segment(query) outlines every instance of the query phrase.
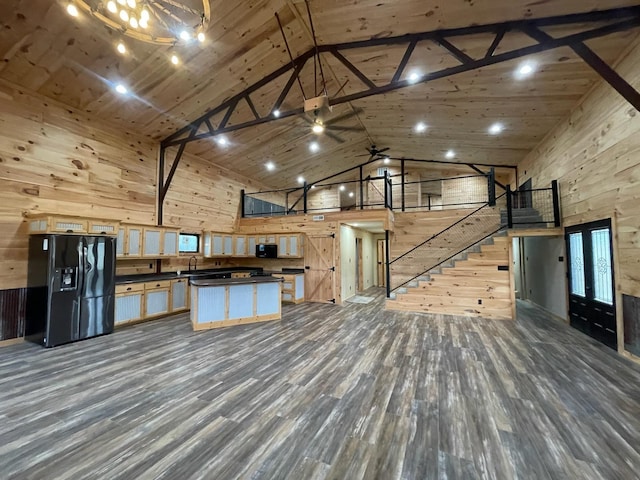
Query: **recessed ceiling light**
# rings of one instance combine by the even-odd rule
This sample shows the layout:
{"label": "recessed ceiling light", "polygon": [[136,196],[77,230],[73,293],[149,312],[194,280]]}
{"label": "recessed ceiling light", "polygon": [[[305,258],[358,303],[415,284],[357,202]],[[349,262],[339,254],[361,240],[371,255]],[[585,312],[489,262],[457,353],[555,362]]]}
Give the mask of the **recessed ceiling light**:
{"label": "recessed ceiling light", "polygon": [[123,10],[120,11],[119,16],[122,21],[127,22],[129,21],[129,15],[127,11],[123,9]]}
{"label": "recessed ceiling light", "polygon": [[182,30],[179,35],[181,39],[186,41],[190,39],[191,38],[190,34],[186,30]]}
{"label": "recessed ceiling light", "polygon": [[516,71],[516,78],[521,79],[523,79],[530,76],[531,75],[535,72],[536,67],[535,63],[531,62],[526,62],[522,64],[521,64]]}
{"label": "recessed ceiling light", "polygon": [[277,118],[280,116],[280,111],[277,109],[273,111],[273,116]]}
{"label": "recessed ceiling light", "polygon": [[427,125],[423,122],[418,122],[414,128],[416,132],[421,133],[425,132],[427,129]]}
{"label": "recessed ceiling light", "polygon": [[445,156],[447,159],[451,159],[455,158],[456,154],[453,150],[448,150]]}
{"label": "recessed ceiling light", "polygon": [[267,170],[271,171],[275,170],[275,164],[273,162],[269,162],[265,165],[267,169]]}
{"label": "recessed ceiling light", "polygon": [[354,195],[354,193],[353,192],[349,192],[349,197],[353,197]]}
{"label": "recessed ceiling light", "polygon": [[134,9],[136,6],[136,0],[127,0],[127,4],[130,8]]}
{"label": "recessed ceiling light", "polygon": [[319,151],[320,147],[318,143],[316,142],[312,142],[309,146],[310,151],[314,153]]}
{"label": "recessed ceiling light", "polygon": [[503,124],[499,123],[494,123],[489,129],[489,133],[492,135],[498,135],[503,132],[504,128]]}
{"label": "recessed ceiling light", "polygon": [[117,49],[119,53],[124,54],[126,53],[126,47],[124,43],[120,42],[117,46]]}
{"label": "recessed ceiling light", "polygon": [[324,128],[325,129],[323,125],[319,123],[315,123],[312,128],[312,131],[317,134],[324,132]]}
{"label": "recessed ceiling light", "polygon": [[118,93],[123,95],[127,94],[128,90],[127,89],[124,85],[120,84],[116,85],[115,89]]}
{"label": "recessed ceiling light", "polygon": [[69,3],[67,6],[67,10],[68,14],[74,17],[77,17],[79,13],[77,8],[73,3]]}
{"label": "recessed ceiling light", "polygon": [[217,137],[215,141],[221,146],[225,146],[228,145],[228,140],[223,136],[219,136],[221,137]]}
{"label": "recessed ceiling light", "polygon": [[137,29],[138,27],[138,22],[137,18],[136,18],[132,16],[130,19],[130,24],[132,28]]}
{"label": "recessed ceiling light", "polygon": [[390,163],[390,159],[389,157],[385,157],[383,162],[384,164],[388,164]]}
{"label": "recessed ceiling light", "polygon": [[197,36],[199,42],[203,43],[204,42],[206,38],[204,33],[203,32],[199,32]]}
{"label": "recessed ceiling light", "polygon": [[174,54],[174,55],[171,56],[171,63],[175,65],[178,65],[180,60],[178,56]]}
{"label": "recessed ceiling light", "polygon": [[347,188],[343,185],[342,185],[339,187],[340,191],[343,191]]}
{"label": "recessed ceiling light", "polygon": [[107,4],[107,9],[112,13],[117,13],[117,6],[115,2],[116,1],[110,0]]}
{"label": "recessed ceiling light", "polygon": [[316,185],[315,184],[311,186],[311,189],[315,189],[316,187]]}
{"label": "recessed ceiling light", "polygon": [[414,71],[410,73],[408,77],[408,81],[411,83],[416,83],[420,80],[421,76],[421,75],[418,71]]}
{"label": "recessed ceiling light", "polygon": [[[148,26],[148,16],[146,19],[144,16],[140,18],[139,22],[139,26],[144,29],[146,29]],[[145,13],[145,11],[141,12],[144,13]]]}
{"label": "recessed ceiling light", "polygon": [[297,179],[298,183],[303,184],[305,181],[303,177],[301,176],[300,175]]}

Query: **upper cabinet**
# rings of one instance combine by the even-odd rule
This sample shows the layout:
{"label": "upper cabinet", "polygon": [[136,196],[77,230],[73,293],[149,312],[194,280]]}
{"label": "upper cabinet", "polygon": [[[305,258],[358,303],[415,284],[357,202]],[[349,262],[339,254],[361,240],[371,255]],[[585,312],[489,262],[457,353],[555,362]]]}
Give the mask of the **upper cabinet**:
{"label": "upper cabinet", "polygon": [[163,232],[162,228],[158,227],[145,227],[143,231],[143,257],[151,257],[156,258],[161,256],[162,250],[162,246]]}
{"label": "upper cabinet", "polygon": [[117,236],[119,227],[119,221],[115,220],[108,220],[69,216],[43,214],[29,216],[29,234],[63,233],[70,234],[81,234],[104,235]]}
{"label": "upper cabinet", "polygon": [[284,235],[278,235],[278,258],[299,258],[303,257],[303,253],[302,244],[303,234],[288,234]]}
{"label": "upper cabinet", "polygon": [[256,245],[261,244],[274,244],[278,246],[278,258],[303,258],[303,241],[304,235],[299,233],[282,235],[270,234],[242,235],[211,232],[203,232],[204,257],[255,257]]}
{"label": "upper cabinet", "polygon": [[128,224],[121,224],[117,231],[117,257],[129,259],[146,258],[159,258],[179,255],[179,229],[167,227],[157,227]]}
{"label": "upper cabinet", "polygon": [[179,229],[169,228],[164,228],[163,233],[162,252],[163,256],[179,256]]}

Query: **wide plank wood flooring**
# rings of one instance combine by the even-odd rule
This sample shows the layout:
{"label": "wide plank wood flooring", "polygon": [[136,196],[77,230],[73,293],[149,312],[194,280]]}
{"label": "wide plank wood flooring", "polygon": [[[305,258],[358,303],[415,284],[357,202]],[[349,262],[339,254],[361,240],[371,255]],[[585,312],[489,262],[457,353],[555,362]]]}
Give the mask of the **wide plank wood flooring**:
{"label": "wide plank wood flooring", "polygon": [[519,321],[513,322],[384,311],[382,291],[373,288],[364,294],[378,297],[370,304],[284,306],[283,321],[193,333],[185,315],[119,330],[115,334],[48,350],[28,343],[0,349],[0,478],[5,479],[405,479],[640,479],[640,367],[526,304],[519,305]]}

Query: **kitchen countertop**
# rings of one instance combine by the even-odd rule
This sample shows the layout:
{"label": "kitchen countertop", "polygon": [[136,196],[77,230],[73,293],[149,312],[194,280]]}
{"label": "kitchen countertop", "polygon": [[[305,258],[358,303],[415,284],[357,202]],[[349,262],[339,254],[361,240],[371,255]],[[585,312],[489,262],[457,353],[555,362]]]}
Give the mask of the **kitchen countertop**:
{"label": "kitchen countertop", "polygon": [[233,278],[211,279],[205,279],[191,278],[189,284],[195,287],[199,287],[222,286],[229,285],[252,284],[261,283],[282,282],[283,279],[269,276],[255,276],[257,277],[241,278]]}
{"label": "kitchen countertop", "polygon": [[147,274],[125,275],[116,276],[115,280],[117,284],[123,284],[149,282],[164,280],[169,280],[179,278],[190,278],[214,275],[219,275],[230,274],[234,272],[262,272],[262,268],[258,267],[240,267],[230,268],[225,268],[190,271],[182,271],[180,275],[178,275],[174,272],[155,273]]}

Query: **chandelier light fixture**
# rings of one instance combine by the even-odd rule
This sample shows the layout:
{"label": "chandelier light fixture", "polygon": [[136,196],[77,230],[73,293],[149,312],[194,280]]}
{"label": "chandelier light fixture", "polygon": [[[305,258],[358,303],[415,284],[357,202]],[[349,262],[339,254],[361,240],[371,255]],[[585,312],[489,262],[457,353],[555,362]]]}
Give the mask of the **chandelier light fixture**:
{"label": "chandelier light fixture", "polygon": [[168,45],[184,44],[194,41],[204,42],[206,28],[210,19],[210,0],[70,0],[67,7],[68,12],[83,11],[96,18],[110,28],[132,38],[153,44]]}

